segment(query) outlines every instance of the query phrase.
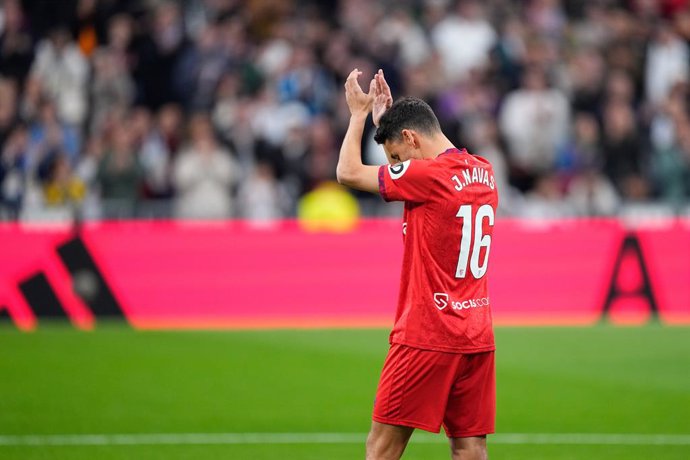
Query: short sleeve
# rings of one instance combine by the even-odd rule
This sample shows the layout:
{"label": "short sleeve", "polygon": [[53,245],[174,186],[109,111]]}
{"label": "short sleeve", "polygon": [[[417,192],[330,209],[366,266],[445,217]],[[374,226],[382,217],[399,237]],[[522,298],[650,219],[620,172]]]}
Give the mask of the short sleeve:
{"label": "short sleeve", "polygon": [[424,160],[409,160],[393,165],[384,165],[379,168],[378,177],[380,194],[385,201],[396,201],[423,202],[428,199],[430,192],[432,180],[432,170],[431,166],[432,162]]}

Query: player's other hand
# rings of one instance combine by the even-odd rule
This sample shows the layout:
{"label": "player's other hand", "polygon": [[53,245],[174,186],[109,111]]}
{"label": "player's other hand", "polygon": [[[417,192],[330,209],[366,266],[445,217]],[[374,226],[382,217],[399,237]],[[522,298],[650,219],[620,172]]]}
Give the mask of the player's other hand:
{"label": "player's other hand", "polygon": [[350,110],[351,115],[362,115],[366,116],[372,109],[374,102],[374,96],[376,83],[375,78],[371,80],[368,94],[364,93],[358,82],[358,77],[363,73],[357,69],[354,69],[349,75],[345,83],[345,93],[347,104]]}
{"label": "player's other hand", "polygon": [[376,127],[378,127],[381,118],[385,111],[389,109],[393,103],[393,99],[390,88],[386,81],[382,70],[380,68],[374,78],[374,99],[372,112],[373,122]]}

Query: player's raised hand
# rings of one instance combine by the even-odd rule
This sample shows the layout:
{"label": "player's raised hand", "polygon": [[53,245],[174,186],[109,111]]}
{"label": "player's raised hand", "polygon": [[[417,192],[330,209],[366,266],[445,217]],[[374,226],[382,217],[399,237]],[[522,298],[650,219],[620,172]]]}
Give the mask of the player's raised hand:
{"label": "player's raised hand", "polygon": [[345,93],[347,104],[352,115],[367,115],[372,109],[374,101],[374,90],[376,83],[374,79],[370,82],[369,94],[364,93],[358,82],[358,77],[363,73],[357,69],[354,69],[349,75],[345,83]]}
{"label": "player's raised hand", "polygon": [[374,99],[372,113],[373,121],[374,125],[378,127],[381,118],[385,111],[389,109],[393,103],[393,99],[390,88],[386,81],[382,70],[380,68],[374,78],[375,85],[374,88]]}

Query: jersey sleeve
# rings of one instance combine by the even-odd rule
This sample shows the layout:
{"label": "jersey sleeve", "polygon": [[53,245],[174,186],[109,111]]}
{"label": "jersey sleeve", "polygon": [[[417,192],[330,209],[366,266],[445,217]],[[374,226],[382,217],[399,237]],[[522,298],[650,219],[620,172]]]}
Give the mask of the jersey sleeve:
{"label": "jersey sleeve", "polygon": [[380,166],[378,174],[379,188],[381,195],[385,201],[396,201],[423,202],[427,200],[429,196],[433,179],[432,174],[431,162],[423,160],[409,160],[393,165],[384,165]]}

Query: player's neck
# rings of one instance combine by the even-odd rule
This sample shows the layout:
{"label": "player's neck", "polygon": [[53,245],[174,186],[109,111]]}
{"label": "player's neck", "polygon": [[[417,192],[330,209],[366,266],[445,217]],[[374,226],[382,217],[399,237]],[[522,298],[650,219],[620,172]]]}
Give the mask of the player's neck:
{"label": "player's neck", "polygon": [[447,150],[456,148],[450,140],[446,136],[442,134],[437,135],[428,139],[428,143],[425,147],[424,152],[424,158],[434,158]]}

